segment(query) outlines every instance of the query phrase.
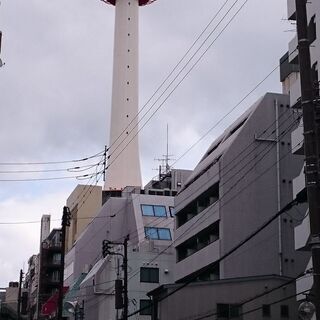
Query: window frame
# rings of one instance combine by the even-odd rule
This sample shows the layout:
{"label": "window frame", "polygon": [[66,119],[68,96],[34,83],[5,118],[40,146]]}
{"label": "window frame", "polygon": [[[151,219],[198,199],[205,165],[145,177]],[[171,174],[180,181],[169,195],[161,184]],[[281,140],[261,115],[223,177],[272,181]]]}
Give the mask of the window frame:
{"label": "window frame", "polygon": [[[148,227],[144,227],[145,233],[145,237],[149,239],[150,240],[155,240],[168,241],[172,241],[172,237],[170,228],[160,228],[149,226]],[[160,230],[169,232],[168,233],[169,237],[170,238],[166,238],[160,237],[160,233],[159,232]],[[150,237],[152,236],[148,235],[148,231],[153,229],[157,232],[155,232],[156,237]]]}
{"label": "window frame", "polygon": [[262,317],[270,318],[271,316],[271,308],[270,304],[263,304],[262,307]]}
{"label": "window frame", "polygon": [[[160,281],[160,272],[159,268],[151,267],[140,267],[140,283],[159,283]],[[143,280],[143,275],[146,275],[146,278],[145,276]],[[155,276],[155,280],[154,281],[153,276]]]}
{"label": "window frame", "polygon": [[[152,304],[150,300],[146,299],[140,299],[139,304],[139,315],[152,316]],[[147,305],[149,305],[148,308],[147,307]],[[145,307],[146,309],[144,309]],[[143,305],[144,304],[146,305]],[[145,310],[142,310],[143,309]]]}
{"label": "window frame", "polygon": [[290,318],[289,306],[287,305],[280,305],[280,317],[283,318],[288,318],[286,319]]}
{"label": "window frame", "polygon": [[[160,205],[144,204],[140,204],[142,216],[149,217],[157,217],[167,218],[168,216],[167,210],[165,205]],[[144,208],[145,208],[148,207],[152,209],[152,214],[145,213]],[[156,212],[156,208],[163,209],[163,214],[159,214],[159,210],[158,212]]]}

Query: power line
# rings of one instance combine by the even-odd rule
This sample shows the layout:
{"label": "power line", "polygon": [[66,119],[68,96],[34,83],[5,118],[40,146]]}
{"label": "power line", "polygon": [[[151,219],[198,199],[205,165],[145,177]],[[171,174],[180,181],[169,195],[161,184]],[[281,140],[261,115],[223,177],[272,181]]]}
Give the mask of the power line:
{"label": "power line", "polygon": [[[208,211],[202,216],[201,216],[192,223],[184,232],[169,245],[159,252],[159,254],[148,262],[150,263],[157,259],[160,255],[164,254],[168,249],[174,245],[176,241],[180,239],[195,226],[203,219],[207,219],[208,217],[206,216],[209,211]],[[226,205],[232,200],[245,190],[253,183],[259,179],[259,178],[265,174],[279,162],[277,161],[274,163],[254,179],[251,181],[240,190],[239,189],[238,193],[226,201],[222,204],[220,204],[220,208],[221,208]],[[291,150],[288,152],[282,157],[278,160],[280,161],[286,157],[290,152],[291,155]],[[136,276],[139,273],[137,272],[129,278],[129,280]],[[228,193],[234,188],[232,187],[226,192]],[[239,178],[237,183],[245,176],[244,174],[241,179]],[[221,198],[217,201],[221,203],[222,198]],[[296,147],[301,144],[302,140],[300,143],[298,143]]]}
{"label": "power line", "polygon": [[69,160],[55,161],[37,162],[0,162],[0,165],[7,166],[20,165],[24,166],[25,165],[44,165],[61,164],[79,162],[83,162],[96,157],[100,156],[105,151],[102,151],[90,156],[79,159]]}
{"label": "power line", "polygon": [[[218,264],[231,255],[252,239],[267,227],[280,216],[285,212],[291,209],[295,205],[299,204],[304,199],[296,198],[290,202],[286,205],[279,211],[270,218],[242,241],[241,241],[235,246],[230,250],[224,254],[213,263],[207,266],[200,271],[196,272],[192,277],[175,289],[167,294],[161,297],[158,301],[162,301],[173,295],[175,293],[181,290],[186,287],[191,283],[195,281],[199,276],[209,270],[214,266]],[[129,317],[134,315],[135,313],[130,313]],[[140,312],[138,309],[137,313]]]}
{"label": "power line", "polygon": [[[174,87],[169,93],[165,99],[164,100],[156,109],[132,138],[129,141],[124,147],[111,162],[107,167],[107,170],[122,153],[135,138],[138,134],[146,125],[157,112],[164,104],[174,92],[186,78],[201,60],[215,42],[222,34],[240,12],[249,0],[246,0],[231,18],[228,22],[223,28],[218,35],[211,43],[207,48],[200,56],[183,77]],[[126,138],[127,137],[125,137],[113,152],[117,149],[118,149],[121,144]],[[107,157],[111,158],[112,154]],[[131,133],[134,129],[134,128],[129,132]],[[236,0],[237,3],[240,0]]]}
{"label": "power line", "polygon": [[[119,140],[123,133],[125,133],[130,126],[145,108],[146,108],[150,101],[151,101],[170,78],[178,68],[185,59],[208,29],[213,22],[224,8],[229,1],[230,0],[226,0],[212,18],[201,33],[199,35],[186,52],[167,76],[158,87],[156,90],[135,116],[127,126],[110,146],[108,149],[109,149]],[[169,88],[172,83],[173,82],[171,82],[162,94]],[[197,53],[205,43],[202,43],[200,48],[195,52]],[[178,77],[179,76],[185,67],[178,73]],[[154,105],[152,105],[147,112],[147,114],[150,110]],[[141,119],[137,122],[140,123]],[[160,99],[158,97],[158,99],[156,102]],[[210,36],[213,33],[211,32]],[[188,60],[187,65],[189,62]]]}

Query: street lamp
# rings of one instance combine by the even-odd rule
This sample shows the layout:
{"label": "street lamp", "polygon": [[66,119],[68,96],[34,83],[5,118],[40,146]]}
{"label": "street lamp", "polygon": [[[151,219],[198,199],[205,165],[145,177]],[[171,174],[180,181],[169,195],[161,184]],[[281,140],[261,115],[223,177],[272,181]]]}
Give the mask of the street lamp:
{"label": "street lamp", "polygon": [[303,320],[311,320],[315,312],[315,307],[313,303],[309,301],[303,301],[299,306],[298,310],[299,318]]}
{"label": "street lamp", "polygon": [[74,319],[77,320],[83,320],[84,318],[84,303],[82,304],[82,308],[79,304],[78,301],[67,301],[64,303],[64,307],[68,313],[70,313],[74,315]]}

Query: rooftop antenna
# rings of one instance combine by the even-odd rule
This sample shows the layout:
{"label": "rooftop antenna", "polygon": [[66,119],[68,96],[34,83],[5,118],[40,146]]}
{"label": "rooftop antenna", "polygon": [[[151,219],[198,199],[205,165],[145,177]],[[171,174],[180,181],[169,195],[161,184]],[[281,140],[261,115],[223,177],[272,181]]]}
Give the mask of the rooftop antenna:
{"label": "rooftop antenna", "polygon": [[175,159],[171,158],[174,155],[170,155],[169,152],[169,126],[167,123],[166,132],[166,153],[162,158],[154,159],[160,162],[162,163],[159,165],[159,169],[156,170],[159,170],[159,179],[160,181],[162,177],[166,176],[171,169],[169,162]]}

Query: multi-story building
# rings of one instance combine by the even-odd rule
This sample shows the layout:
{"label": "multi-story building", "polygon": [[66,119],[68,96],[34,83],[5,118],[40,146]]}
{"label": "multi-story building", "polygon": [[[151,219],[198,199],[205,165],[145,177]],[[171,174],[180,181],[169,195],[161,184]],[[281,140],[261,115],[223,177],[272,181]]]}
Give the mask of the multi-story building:
{"label": "multi-story building", "polygon": [[[173,268],[175,257],[172,248],[164,254],[159,255],[162,249],[172,245],[174,222],[174,197],[190,173],[186,170],[177,170],[173,169],[156,181],[151,181],[143,190],[139,187],[127,187],[120,191],[103,191],[104,203],[100,211],[82,233],[66,256],[65,263],[65,285],[71,288],[78,278],[82,276],[83,272],[89,272],[80,285],[81,289],[75,298],[80,301],[85,300],[85,318],[92,319],[114,319],[116,315],[114,289],[115,279],[123,277],[122,262],[121,256],[109,255],[102,259],[102,241],[107,240],[118,243],[124,241],[125,237],[129,234],[128,259],[129,285],[129,308],[130,312],[138,309],[147,302],[148,298],[145,294],[160,284],[173,282]],[[114,245],[111,249],[121,254],[121,246]],[[150,314],[146,313],[140,315],[142,319],[150,319]]]}
{"label": "multi-story building", "polygon": [[[287,59],[282,59],[283,63],[281,64],[282,74],[281,80],[284,85],[284,90],[290,94],[290,104],[293,109],[301,110],[301,102],[300,104],[301,92],[300,79],[298,61],[298,47],[297,34],[289,43],[288,53],[286,55]],[[319,73],[320,51],[320,23],[319,19],[320,15],[320,1],[307,2],[308,30],[310,45],[310,49],[312,72],[316,101],[314,102],[319,103]],[[307,206],[302,206],[298,209],[304,214],[304,218],[295,229],[295,244],[296,250],[308,252],[310,258],[305,267],[306,271],[312,269],[311,253],[308,244],[310,233],[310,221]],[[292,144],[296,146],[293,150],[294,154],[304,160],[304,147],[303,124],[303,120],[301,119],[298,127],[292,132]],[[301,163],[299,172],[293,180],[293,192],[295,196],[306,188],[304,169],[304,163]],[[308,277],[297,283],[297,293],[307,290],[312,288],[313,282],[312,277]],[[294,22],[296,19],[296,9],[294,0],[287,0],[288,10],[288,19]],[[302,295],[298,295],[298,301],[306,298]]]}
{"label": "multi-story building", "polygon": [[60,285],[61,259],[62,248],[61,241],[61,229],[53,229],[50,233],[48,237],[41,243],[40,256],[39,282],[38,283],[38,319],[44,318],[43,307],[49,298],[53,296],[58,292]]}
{"label": "multi-story building", "polygon": [[[306,258],[304,253],[295,251],[294,244],[293,231],[301,214],[291,210],[281,216],[227,258],[223,257],[278,212],[293,199],[292,190],[292,179],[299,173],[303,160],[291,153],[292,147],[290,137],[292,131],[298,124],[300,113],[289,107],[288,95],[267,93],[251,107],[213,142],[175,199],[176,220],[174,245],[176,250],[175,284],[168,285],[151,292],[155,302],[155,319],[197,319],[210,314],[222,319],[232,316],[236,319],[262,319],[267,316],[273,319],[297,319],[297,310],[294,296],[289,299],[295,292],[295,283],[291,281],[286,287],[264,295],[268,290],[284,284],[299,274],[303,269]],[[178,290],[180,284],[193,282],[185,288]]]}
{"label": "multi-story building", "polygon": [[37,255],[33,255],[29,258],[28,263],[28,270],[25,277],[24,286],[28,293],[28,296],[27,311],[29,315],[29,319],[33,319],[36,312],[37,304],[38,291],[39,271],[39,254]]}

